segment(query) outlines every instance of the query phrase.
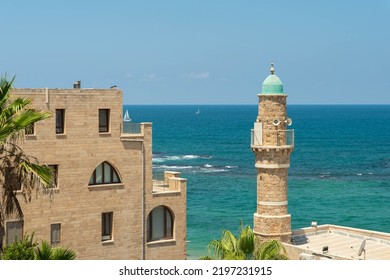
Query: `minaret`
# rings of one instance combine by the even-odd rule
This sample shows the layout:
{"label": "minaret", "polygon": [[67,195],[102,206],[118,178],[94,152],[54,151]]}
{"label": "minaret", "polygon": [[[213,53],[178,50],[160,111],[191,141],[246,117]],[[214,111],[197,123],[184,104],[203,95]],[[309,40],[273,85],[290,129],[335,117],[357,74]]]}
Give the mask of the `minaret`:
{"label": "minaret", "polygon": [[255,155],[256,161],[255,166],[257,170],[257,210],[254,216],[254,231],[257,236],[264,240],[271,239],[275,239],[285,242],[289,242],[291,234],[291,216],[288,212],[288,169],[290,166],[290,155],[293,150],[294,144],[294,131],[285,129],[293,122],[286,116],[286,101],[287,95],[283,91],[283,85],[280,79],[276,76],[273,63],[271,63],[270,75],[264,81],[262,85],[262,93],[257,95],[259,96],[258,114],[251,137],[251,148]]}

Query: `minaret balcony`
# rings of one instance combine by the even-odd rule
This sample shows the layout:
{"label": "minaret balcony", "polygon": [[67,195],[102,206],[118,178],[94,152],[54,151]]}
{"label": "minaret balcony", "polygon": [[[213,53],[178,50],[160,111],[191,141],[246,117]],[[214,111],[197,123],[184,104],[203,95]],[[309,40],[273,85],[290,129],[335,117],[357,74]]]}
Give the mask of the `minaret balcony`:
{"label": "minaret balcony", "polygon": [[288,130],[267,130],[251,129],[251,148],[254,149],[273,148],[277,147],[281,148],[292,149],[294,146],[294,129]]}

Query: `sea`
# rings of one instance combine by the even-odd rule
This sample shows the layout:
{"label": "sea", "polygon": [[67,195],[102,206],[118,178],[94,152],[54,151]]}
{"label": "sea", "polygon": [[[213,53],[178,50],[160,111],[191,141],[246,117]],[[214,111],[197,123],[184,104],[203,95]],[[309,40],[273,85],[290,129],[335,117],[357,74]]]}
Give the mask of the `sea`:
{"label": "sea", "polygon": [[[292,218],[292,230],[310,226],[313,220],[320,224],[332,224],[390,233],[390,105],[288,105],[287,114],[293,121],[289,129],[295,129],[295,146],[291,158],[291,166],[289,170],[288,208]],[[181,171],[181,177],[187,178],[187,259],[195,259],[208,254],[207,246],[211,240],[220,238],[222,232],[225,228],[237,233],[241,223],[253,227],[253,215],[256,210],[256,173],[254,155],[250,148],[250,133],[257,116],[257,105],[174,105],[170,106],[148,105],[124,105],[124,111],[128,110],[133,122],[153,122],[153,173],[155,177],[162,176],[164,170]]]}

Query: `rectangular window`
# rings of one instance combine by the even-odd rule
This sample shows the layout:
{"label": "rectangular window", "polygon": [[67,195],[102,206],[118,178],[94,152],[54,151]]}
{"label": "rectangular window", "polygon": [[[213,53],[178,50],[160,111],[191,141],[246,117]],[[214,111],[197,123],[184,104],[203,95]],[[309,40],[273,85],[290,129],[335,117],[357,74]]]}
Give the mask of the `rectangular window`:
{"label": "rectangular window", "polygon": [[22,188],[21,180],[20,179],[17,168],[13,167],[5,167],[5,184],[7,188],[7,189],[11,189],[14,191],[20,191]]}
{"label": "rectangular window", "polygon": [[65,130],[65,109],[56,109],[56,134],[64,134]]}
{"label": "rectangular window", "polygon": [[113,212],[109,212],[105,213],[102,213],[102,241],[107,241],[112,240],[112,236],[113,220]]}
{"label": "rectangular window", "polygon": [[23,221],[13,221],[11,222],[7,222],[6,225],[6,244],[8,245],[14,243],[15,241],[19,241],[22,240],[23,236]]}
{"label": "rectangular window", "polygon": [[51,236],[51,244],[52,246],[59,245],[61,241],[61,224],[59,223],[55,224],[51,224],[50,228]]}
{"label": "rectangular window", "polygon": [[110,110],[111,109],[99,109],[99,133],[105,132],[109,132]]}
{"label": "rectangular window", "polygon": [[35,133],[35,123],[33,123],[25,127],[25,135],[34,135]]}
{"label": "rectangular window", "polygon": [[53,170],[53,182],[55,187],[58,188],[58,165],[49,165],[47,166]]}

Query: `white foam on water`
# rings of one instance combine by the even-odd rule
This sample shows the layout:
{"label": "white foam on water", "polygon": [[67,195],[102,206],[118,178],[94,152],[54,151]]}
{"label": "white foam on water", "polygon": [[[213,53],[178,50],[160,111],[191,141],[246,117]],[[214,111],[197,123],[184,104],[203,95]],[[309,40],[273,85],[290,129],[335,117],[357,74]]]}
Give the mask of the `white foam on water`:
{"label": "white foam on water", "polygon": [[167,161],[187,160],[198,159],[208,159],[212,157],[209,155],[174,155],[172,156],[164,156],[154,157],[152,160],[152,162],[161,163]]}

